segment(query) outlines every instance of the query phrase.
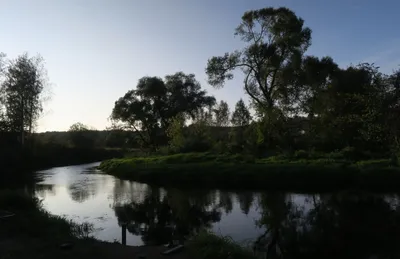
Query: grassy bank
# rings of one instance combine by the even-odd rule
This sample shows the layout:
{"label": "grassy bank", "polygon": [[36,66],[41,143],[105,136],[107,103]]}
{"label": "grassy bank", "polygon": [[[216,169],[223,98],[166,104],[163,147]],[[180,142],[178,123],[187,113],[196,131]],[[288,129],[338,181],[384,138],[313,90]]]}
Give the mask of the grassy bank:
{"label": "grassy bank", "polygon": [[198,186],[224,188],[249,188],[254,189],[259,188],[303,190],[322,190],[326,191],[341,188],[369,188],[382,189],[397,188],[400,184],[400,169],[392,159],[387,159],[360,161],[355,162],[341,158],[306,158],[302,159],[296,158],[274,157],[259,159],[238,155],[216,155],[209,153],[190,153],[165,156],[142,157],[106,160],[98,167],[105,172],[121,178],[163,185]]}

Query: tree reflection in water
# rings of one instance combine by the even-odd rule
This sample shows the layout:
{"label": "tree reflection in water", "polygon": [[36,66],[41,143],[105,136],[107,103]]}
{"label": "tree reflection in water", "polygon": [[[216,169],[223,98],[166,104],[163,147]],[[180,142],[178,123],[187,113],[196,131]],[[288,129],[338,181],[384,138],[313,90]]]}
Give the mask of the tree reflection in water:
{"label": "tree reflection in water", "polygon": [[261,195],[260,206],[262,208],[261,217],[257,224],[268,229],[278,230],[280,234],[278,241],[283,251],[284,258],[369,258],[374,255],[378,258],[399,258],[400,253],[400,209],[397,195],[385,196],[362,193],[351,193],[347,192],[332,195],[310,196],[312,201],[312,208],[308,210],[295,204],[284,194],[279,193],[265,194]]}
{"label": "tree reflection in water", "polygon": [[82,178],[84,179],[80,179],[80,181],[75,181],[69,184],[68,187],[68,192],[72,200],[81,203],[87,200],[91,197],[95,196],[99,188],[98,188],[97,184],[99,184],[98,181],[94,181],[88,178]]}
{"label": "tree reflection in water", "polygon": [[155,244],[163,244],[167,243],[171,240],[172,232],[172,227],[175,227],[175,233],[180,236],[185,236],[197,231],[201,228],[209,228],[212,222],[220,221],[221,213],[215,203],[215,194],[204,191],[196,192],[194,191],[190,192],[173,189],[167,190],[164,195],[159,188],[153,188],[149,187],[143,201],[139,202],[133,201],[127,204],[116,204],[114,208],[119,224],[127,224],[128,231],[133,234],[142,236],[142,240],[146,245]]}
{"label": "tree reflection in water", "polygon": [[255,223],[259,228],[267,229],[266,240],[271,239],[271,232],[278,236],[277,241],[285,258],[361,258],[369,258],[374,255],[380,258],[400,258],[400,209],[398,195],[384,195],[356,192],[343,192],[334,194],[308,195],[305,201],[294,200],[298,195],[279,192],[260,193],[242,192],[236,194],[217,191],[191,191],[176,189],[163,189],[147,187],[143,199],[126,202],[115,202],[114,208],[119,224],[127,223],[129,232],[136,235],[141,235],[144,244],[164,244],[170,241],[172,233],[172,225],[180,235],[183,236],[195,233],[201,228],[211,228],[212,224],[221,220],[222,213],[232,213],[232,204],[237,201],[243,213],[247,214],[252,206],[258,208],[259,218]]}

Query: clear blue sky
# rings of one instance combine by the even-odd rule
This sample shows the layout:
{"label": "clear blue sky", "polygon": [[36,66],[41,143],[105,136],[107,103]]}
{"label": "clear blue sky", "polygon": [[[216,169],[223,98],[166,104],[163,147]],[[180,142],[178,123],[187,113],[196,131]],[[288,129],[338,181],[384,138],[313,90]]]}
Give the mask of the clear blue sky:
{"label": "clear blue sky", "polygon": [[102,130],[108,124],[107,119],[111,112],[114,102],[127,91],[134,88],[139,78],[143,76],[162,76],[180,71],[196,74],[197,78],[210,93],[221,99],[227,100],[232,107],[238,99],[244,96],[241,79],[229,82],[224,89],[214,90],[206,84],[205,67],[209,57],[233,50],[241,46],[239,39],[234,37],[233,33],[244,11],[270,6],[285,6],[295,11],[313,31],[313,44],[307,53],[319,56],[330,55],[340,66],[367,61],[376,63],[386,72],[390,72],[400,64],[400,30],[398,29],[400,4],[398,0],[257,0],[233,0],[229,1],[203,0],[28,0],[0,0],[0,51],[13,58],[25,51],[32,55],[39,53],[45,58],[49,78],[52,85],[52,100],[47,102],[43,116],[39,122],[38,131],[67,130],[71,124],[78,121]]}

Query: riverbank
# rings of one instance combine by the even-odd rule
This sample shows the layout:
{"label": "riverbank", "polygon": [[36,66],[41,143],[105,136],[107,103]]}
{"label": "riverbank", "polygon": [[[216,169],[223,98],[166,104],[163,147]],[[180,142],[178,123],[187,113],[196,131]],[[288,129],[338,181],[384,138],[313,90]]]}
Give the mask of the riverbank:
{"label": "riverbank", "polygon": [[363,188],[381,190],[394,189],[400,187],[400,170],[396,160],[388,159],[357,161],[352,161],[342,158],[303,159],[272,157],[260,159],[238,155],[216,155],[208,153],[189,153],[164,156],[138,157],[106,160],[100,164],[99,169],[107,173],[121,178],[160,185],[175,185],[191,187],[224,188],[265,189],[278,189],[325,191],[352,188]]}
{"label": "riverbank", "polygon": [[[11,258],[15,259],[24,258],[40,258],[44,259],[51,258],[83,258],[87,259],[94,258],[116,259],[125,258],[139,258],[140,255],[144,255],[149,259],[165,258],[159,253],[166,249],[163,247],[135,247],[123,246],[119,244],[102,242],[94,239],[90,237],[91,226],[86,224],[78,225],[61,217],[54,216],[42,209],[38,200],[30,198],[28,194],[20,192],[2,190],[0,194],[0,258]],[[186,251],[169,257],[172,259],[182,259],[189,258]],[[13,216],[9,217],[3,217],[11,213]]]}
{"label": "riverbank", "polygon": [[107,159],[123,157],[124,152],[120,149],[90,148],[83,148],[69,147],[57,145],[43,145],[24,152],[16,150],[3,150],[0,153],[1,160],[0,165],[0,187],[9,185],[16,181],[20,183],[22,178],[27,178],[25,182],[33,182],[28,178],[32,177],[32,171],[41,170],[53,167],[75,165],[101,161]]}
{"label": "riverbank", "polygon": [[115,158],[119,158],[123,157],[124,153],[121,149],[115,148],[88,148],[66,147],[61,146],[57,147],[49,147],[36,150],[33,153],[30,165],[35,170],[45,169],[54,167],[83,164],[88,163],[100,161],[107,159]]}

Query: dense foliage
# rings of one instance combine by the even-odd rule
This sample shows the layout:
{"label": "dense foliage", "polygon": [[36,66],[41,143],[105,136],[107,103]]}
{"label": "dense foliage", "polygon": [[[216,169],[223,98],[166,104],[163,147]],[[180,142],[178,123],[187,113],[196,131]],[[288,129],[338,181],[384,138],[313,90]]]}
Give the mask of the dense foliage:
{"label": "dense foliage", "polygon": [[164,135],[174,117],[178,115],[194,118],[196,111],[208,105],[213,105],[215,101],[214,97],[206,96],[206,91],[202,90],[194,75],[192,74],[187,75],[181,72],[175,74],[166,76],[164,82],[161,78],[155,77],[144,77],[140,79],[135,90],[128,91],[125,95],[115,102],[115,106],[111,115],[111,119],[117,123],[122,123],[122,128],[126,128],[134,130],[140,138],[143,145],[156,150],[159,145],[160,135]]}

